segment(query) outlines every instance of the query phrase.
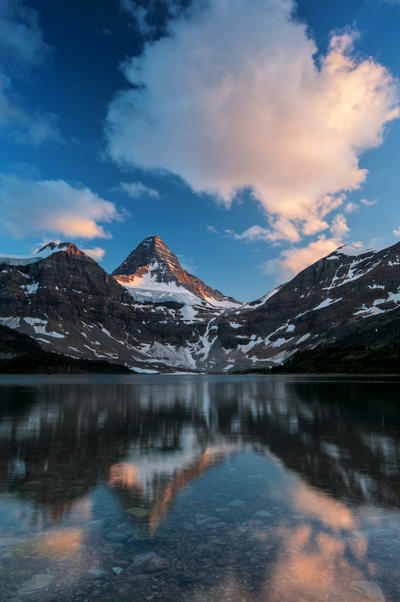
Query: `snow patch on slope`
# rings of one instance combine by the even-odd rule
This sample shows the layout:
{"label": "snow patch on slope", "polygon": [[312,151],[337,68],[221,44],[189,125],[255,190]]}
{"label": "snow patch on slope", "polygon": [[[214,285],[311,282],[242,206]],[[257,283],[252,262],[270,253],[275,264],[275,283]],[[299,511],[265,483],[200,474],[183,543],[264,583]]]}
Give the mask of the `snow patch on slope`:
{"label": "snow patch on slope", "polygon": [[39,261],[48,257],[53,254],[58,252],[65,251],[67,247],[67,243],[62,243],[55,246],[48,245],[43,249],[39,252],[34,255],[16,255],[0,254],[0,265],[7,265],[22,266],[31,264]]}

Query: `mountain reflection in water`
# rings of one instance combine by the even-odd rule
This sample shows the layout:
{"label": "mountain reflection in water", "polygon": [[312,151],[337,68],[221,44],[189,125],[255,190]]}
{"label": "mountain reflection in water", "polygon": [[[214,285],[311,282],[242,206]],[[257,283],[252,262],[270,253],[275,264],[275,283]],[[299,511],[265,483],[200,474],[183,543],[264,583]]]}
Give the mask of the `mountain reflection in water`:
{"label": "mountain reflection in water", "polygon": [[[50,600],[63,591],[63,598],[129,599],[134,590],[136,600],[175,600],[325,600],[399,600],[400,573],[396,563],[400,553],[400,392],[395,381],[348,381],[245,377],[207,377],[161,376],[100,379],[35,379],[19,386],[11,383],[0,387],[0,489],[2,500],[0,515],[0,554],[6,567],[18,561],[22,574],[3,574],[0,592],[13,591],[21,599]],[[35,575],[48,573],[56,579],[35,590]],[[165,562],[158,567],[150,566],[151,558],[151,553]],[[93,568],[100,572],[97,579],[89,577]]]}

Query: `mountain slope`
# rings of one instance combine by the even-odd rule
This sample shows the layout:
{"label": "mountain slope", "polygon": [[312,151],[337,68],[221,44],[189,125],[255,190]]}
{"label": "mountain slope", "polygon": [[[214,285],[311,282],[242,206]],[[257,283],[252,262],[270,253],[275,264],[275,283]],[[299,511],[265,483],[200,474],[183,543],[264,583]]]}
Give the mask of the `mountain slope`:
{"label": "mountain slope", "polygon": [[217,314],[226,309],[239,308],[242,304],[230,297],[225,296],[219,291],[208,286],[198,278],[190,274],[182,268],[177,257],[158,236],[150,236],[141,242],[135,250],[131,252],[121,265],[112,272],[117,282],[126,288],[136,301],[162,302],[171,301],[183,304],[186,320],[190,321],[203,320]]}
{"label": "mountain slope", "polygon": [[347,247],[342,247],[302,271],[293,279],[259,301],[214,320],[212,330],[207,333],[207,342],[209,349],[204,360],[209,369],[224,370],[269,366],[281,363],[296,351],[328,344],[337,346],[394,344],[400,337],[400,242],[390,247],[380,250],[363,250]]}
{"label": "mountain slope", "polygon": [[290,281],[255,302],[240,304],[212,289],[183,270],[177,258],[158,237],[148,237],[111,276],[93,260],[71,243],[51,243],[32,256],[16,257],[0,256],[0,323],[34,338],[41,348],[79,358],[104,360],[125,365],[138,371],[206,371],[211,372],[255,369],[279,365],[297,351],[327,347],[344,348],[359,346],[396,346],[400,339],[400,243],[381,250],[364,250],[342,247],[302,271]]}
{"label": "mountain slope", "polygon": [[71,243],[51,243],[31,257],[0,257],[0,323],[33,337],[43,349],[67,354],[80,358],[107,360],[146,370],[168,370],[172,366],[195,369],[193,361],[183,348],[199,338],[202,328],[198,331],[191,325],[186,325],[177,303],[163,304],[137,303],[115,279],[109,275],[93,260]]}

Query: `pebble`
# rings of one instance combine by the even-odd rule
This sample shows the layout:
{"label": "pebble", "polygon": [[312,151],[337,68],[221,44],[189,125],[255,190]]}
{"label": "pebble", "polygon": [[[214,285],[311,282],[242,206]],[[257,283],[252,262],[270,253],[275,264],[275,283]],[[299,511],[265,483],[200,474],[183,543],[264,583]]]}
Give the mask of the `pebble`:
{"label": "pebble", "polygon": [[116,567],[112,567],[112,571],[116,574],[118,575],[119,574],[123,572],[123,568],[122,568],[118,566],[114,566]]}
{"label": "pebble", "polygon": [[21,596],[33,594],[42,589],[49,587],[53,581],[54,581],[55,577],[49,574],[36,574],[30,579],[21,586],[18,591],[18,595]]}
{"label": "pebble", "polygon": [[147,572],[154,572],[167,569],[170,567],[170,563],[168,559],[159,556],[154,553],[147,561],[144,566],[144,570]]}
{"label": "pebble", "polygon": [[97,519],[99,520],[94,520],[87,523],[84,526],[85,529],[93,530],[97,530],[102,528],[104,525],[104,520],[102,519]]}
{"label": "pebble", "polygon": [[209,526],[213,529],[222,530],[229,528],[229,527],[226,522],[221,521],[218,521]]}
{"label": "pebble", "polygon": [[106,575],[106,571],[102,569],[96,568],[92,568],[94,569],[90,569],[87,573],[88,576],[93,578],[96,579],[101,579],[105,577]]}
{"label": "pebble", "polygon": [[255,517],[262,518],[269,518],[273,516],[273,514],[272,513],[265,510],[261,510],[255,513]]}
{"label": "pebble", "polygon": [[115,531],[114,532],[110,532],[106,535],[106,539],[109,541],[118,543],[122,543],[126,541],[131,537],[131,533]]}
{"label": "pebble", "polygon": [[229,506],[234,507],[240,507],[244,505],[245,505],[245,501],[241,499],[235,499],[229,503]]}
{"label": "pebble", "polygon": [[385,602],[385,598],[383,594],[382,590],[379,585],[373,582],[368,581],[354,580],[351,584],[352,589],[366,596],[367,599],[376,602]]}
{"label": "pebble", "polygon": [[182,528],[188,530],[189,530],[193,529],[194,525],[190,523],[186,522],[185,521],[182,525]]}
{"label": "pebble", "polygon": [[197,573],[190,571],[184,571],[182,572],[177,574],[177,577],[182,584],[185,584],[194,583],[202,580],[202,577]]}
{"label": "pebble", "polygon": [[150,513],[149,509],[144,508],[140,507],[132,507],[126,510],[126,512],[130,514],[136,518],[140,519],[148,517]]}
{"label": "pebble", "polygon": [[143,564],[151,558],[154,554],[154,553],[149,552],[147,553],[137,554],[133,557],[133,561],[135,565],[141,565]]}

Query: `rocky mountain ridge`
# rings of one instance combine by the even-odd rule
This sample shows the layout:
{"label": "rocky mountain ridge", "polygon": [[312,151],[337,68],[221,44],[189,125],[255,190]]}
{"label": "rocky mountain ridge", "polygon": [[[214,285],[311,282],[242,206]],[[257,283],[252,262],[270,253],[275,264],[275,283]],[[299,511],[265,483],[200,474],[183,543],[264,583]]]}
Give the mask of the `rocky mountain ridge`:
{"label": "rocky mountain ridge", "polygon": [[313,348],[322,345],[378,345],[395,343],[400,334],[400,243],[380,250],[367,250],[343,246],[303,270],[291,280],[260,300],[213,321],[213,337],[208,336],[210,347],[207,357],[208,364],[216,367],[231,365],[238,369],[246,369],[280,364],[298,350]]}
{"label": "rocky mountain ridge", "polygon": [[242,304],[231,297],[227,297],[217,290],[211,288],[198,278],[190,274],[182,268],[176,255],[172,253],[165,243],[157,235],[148,237],[141,242],[135,250],[131,252],[121,265],[112,272],[114,277],[131,295],[137,301],[163,302],[168,301],[180,303],[184,306],[183,310],[187,319],[193,321],[206,319],[218,315],[221,310],[239,308]]}
{"label": "rocky mountain ridge", "polygon": [[257,301],[241,304],[217,291],[182,269],[178,259],[159,237],[147,237],[111,275],[72,243],[51,243],[32,256],[16,257],[0,256],[0,323],[33,337],[43,349],[67,354],[77,358],[101,359],[125,365],[138,371],[191,371],[226,372],[279,365],[298,350],[313,349],[322,345],[344,346],[355,343],[376,346],[395,343],[400,334],[400,243],[378,251],[342,247],[308,267],[291,280]]}

